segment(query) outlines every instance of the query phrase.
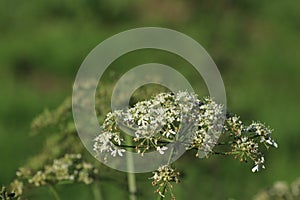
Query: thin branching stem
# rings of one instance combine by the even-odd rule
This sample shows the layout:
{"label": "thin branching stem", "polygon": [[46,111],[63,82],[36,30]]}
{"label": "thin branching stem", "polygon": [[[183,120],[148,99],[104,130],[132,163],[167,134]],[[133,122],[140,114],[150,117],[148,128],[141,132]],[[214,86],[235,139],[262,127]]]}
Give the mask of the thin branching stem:
{"label": "thin branching stem", "polygon": [[57,192],[53,185],[49,185],[49,190],[52,194],[54,196],[55,200],[60,200],[59,194]]}

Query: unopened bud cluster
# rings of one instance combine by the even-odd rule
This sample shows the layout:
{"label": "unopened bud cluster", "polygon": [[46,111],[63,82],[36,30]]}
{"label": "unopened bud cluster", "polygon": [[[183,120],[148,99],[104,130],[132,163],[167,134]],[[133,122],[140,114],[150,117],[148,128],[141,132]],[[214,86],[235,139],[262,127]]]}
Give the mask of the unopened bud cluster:
{"label": "unopened bud cluster", "polygon": [[54,185],[58,183],[64,182],[68,182],[72,183],[77,182],[81,182],[85,184],[91,184],[98,172],[96,168],[93,165],[82,160],[82,156],[79,154],[66,154],[63,158],[55,159],[51,165],[47,165],[42,169],[34,173],[29,170],[25,168],[21,168],[17,173],[18,179],[14,180],[11,185],[11,189],[17,196],[21,196],[23,193],[25,183],[37,187],[49,185]]}

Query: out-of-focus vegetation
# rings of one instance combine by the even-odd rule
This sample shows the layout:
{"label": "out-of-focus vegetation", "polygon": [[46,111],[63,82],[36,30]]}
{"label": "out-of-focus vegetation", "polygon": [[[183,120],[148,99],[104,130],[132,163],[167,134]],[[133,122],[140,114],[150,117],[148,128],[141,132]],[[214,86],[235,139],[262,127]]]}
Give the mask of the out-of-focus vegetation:
{"label": "out-of-focus vegetation", "polygon": [[298,178],[289,185],[289,184],[284,181],[277,181],[271,186],[264,189],[254,196],[254,200],[274,200],[272,199],[281,200],[296,200],[300,198],[300,179]]}
{"label": "out-of-focus vegetation", "polygon": [[[286,180],[291,183],[299,174],[300,161],[299,156],[300,144],[298,118],[300,111],[299,101],[300,97],[299,88],[300,58],[299,54],[300,32],[300,2],[291,0],[270,2],[266,1],[187,1],[180,0],[152,1],[135,1],[57,0],[45,2],[34,0],[20,2],[4,0],[0,2],[0,82],[1,86],[0,105],[0,148],[1,152],[0,171],[0,184],[7,184],[14,178],[16,170],[32,156],[40,153],[46,139],[52,131],[35,136],[30,135],[30,124],[33,118],[46,108],[52,109],[58,106],[72,91],[72,84],[79,66],[87,54],[100,42],[112,35],[128,29],[144,26],[160,26],[174,29],[189,35],[203,45],[215,61],[221,72],[226,86],[229,110],[240,114],[243,120],[259,119],[274,128],[274,136],[280,145],[279,149],[268,156],[268,170],[253,174],[249,171],[247,166],[223,159],[190,161],[192,155],[186,154],[176,164],[180,170],[188,171],[179,187],[175,187],[174,192],[178,199],[197,197],[205,199],[226,199],[230,197],[238,199],[249,199],[261,188],[271,185],[277,180]],[[201,96],[207,93],[201,77],[195,77],[193,68],[182,59],[170,53],[152,50],[144,50],[130,53],[115,61],[105,75],[103,82],[113,84],[128,69],[139,64],[153,62],[168,64],[183,73],[197,88]],[[89,198],[89,187],[81,185],[61,186],[59,190],[64,199],[78,199]],[[112,200],[126,195],[126,179],[118,172],[113,172],[112,176],[120,177],[121,186],[110,182],[102,186]],[[139,190],[142,199],[153,199],[153,195],[148,187],[147,175],[138,175],[138,181],[145,184],[140,184]],[[47,199],[48,192],[41,189],[33,197]]]}

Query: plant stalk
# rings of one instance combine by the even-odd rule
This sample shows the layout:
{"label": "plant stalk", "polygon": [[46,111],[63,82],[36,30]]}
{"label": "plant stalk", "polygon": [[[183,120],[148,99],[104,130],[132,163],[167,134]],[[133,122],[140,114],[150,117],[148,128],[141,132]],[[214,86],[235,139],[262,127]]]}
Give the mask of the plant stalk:
{"label": "plant stalk", "polygon": [[163,200],[164,198],[165,192],[167,185],[166,183],[160,190],[159,193],[157,200]]}
{"label": "plant stalk", "polygon": [[[129,199],[132,200],[137,200],[137,195],[136,197],[137,189],[136,182],[136,178],[134,173],[129,173],[128,171],[127,175],[128,183],[129,195]],[[130,171],[134,171],[134,167],[133,158],[129,153],[126,158],[127,170]],[[131,138],[127,137],[126,140],[128,146],[133,146]]]}
{"label": "plant stalk", "polygon": [[60,198],[55,188],[53,187],[55,186],[49,185],[49,190],[52,194],[54,196],[55,200],[60,200]]}
{"label": "plant stalk", "polygon": [[94,199],[97,200],[102,200],[104,199],[102,194],[100,186],[98,182],[99,181],[95,181],[95,182],[92,189],[93,191]]}

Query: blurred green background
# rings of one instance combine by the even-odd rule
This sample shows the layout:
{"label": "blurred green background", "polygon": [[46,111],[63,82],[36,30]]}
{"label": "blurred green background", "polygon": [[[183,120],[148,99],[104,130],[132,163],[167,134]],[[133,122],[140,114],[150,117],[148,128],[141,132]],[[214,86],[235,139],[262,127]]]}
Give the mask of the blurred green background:
{"label": "blurred green background", "polygon": [[[199,42],[209,53],[219,68],[224,81],[227,93],[229,110],[241,115],[242,119],[249,122],[253,119],[261,120],[272,127],[279,146],[278,150],[267,152],[267,169],[255,174],[251,173],[251,164],[240,163],[230,158],[217,157],[207,160],[197,160],[187,154],[177,162],[178,169],[184,171],[183,180],[174,190],[178,199],[190,198],[197,199],[249,199],[262,188],[270,185],[277,180],[285,180],[290,182],[299,176],[300,160],[299,156],[300,144],[299,130],[300,70],[300,2],[292,0],[282,1],[259,1],[247,0],[243,1],[231,0],[226,1],[178,0],[151,1],[141,0],[106,1],[88,0],[17,1],[1,0],[0,5],[0,85],[1,89],[0,100],[0,184],[8,184],[13,178],[17,169],[31,156],[35,155],[41,147],[44,136],[30,137],[29,133],[31,120],[46,108],[53,109],[72,93],[72,86],[76,73],[87,54],[99,43],[112,35],[128,29],[146,26],[156,26],[170,28],[185,33]],[[173,66],[201,88],[205,87],[202,80],[195,76],[192,67],[176,56],[163,52],[149,51],[134,52],[117,60],[109,72],[116,78],[132,67],[146,62],[158,62]],[[70,186],[61,191],[66,199],[84,199],[88,186],[80,187]],[[140,199],[154,199],[150,181],[142,175],[137,179],[149,185],[149,189],[139,188],[144,195]],[[111,194],[111,199],[119,199],[126,192],[110,184],[106,190]]]}

